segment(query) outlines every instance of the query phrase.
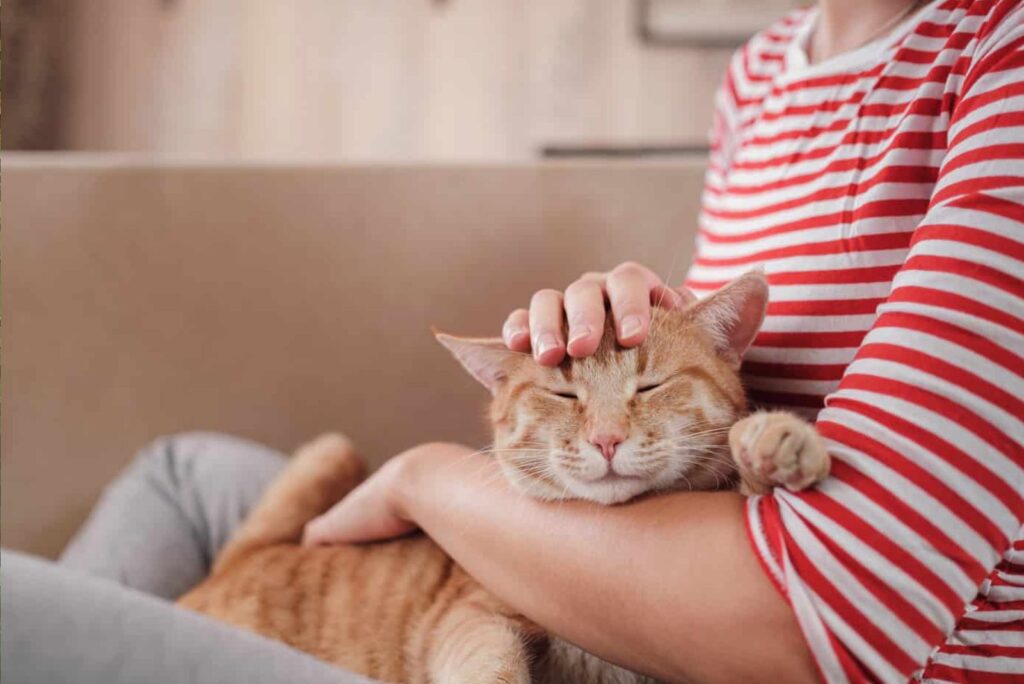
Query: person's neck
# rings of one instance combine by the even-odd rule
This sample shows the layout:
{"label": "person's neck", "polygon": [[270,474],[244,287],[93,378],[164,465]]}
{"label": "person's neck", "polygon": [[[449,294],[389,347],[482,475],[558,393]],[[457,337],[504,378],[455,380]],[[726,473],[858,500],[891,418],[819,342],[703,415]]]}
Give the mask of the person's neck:
{"label": "person's neck", "polygon": [[906,14],[912,5],[919,4],[916,0],[818,0],[819,14],[817,24],[809,44],[809,55],[812,62],[821,62],[831,57],[857,48],[883,35],[880,29],[890,29],[901,22],[897,21],[891,26],[886,26],[902,14]]}

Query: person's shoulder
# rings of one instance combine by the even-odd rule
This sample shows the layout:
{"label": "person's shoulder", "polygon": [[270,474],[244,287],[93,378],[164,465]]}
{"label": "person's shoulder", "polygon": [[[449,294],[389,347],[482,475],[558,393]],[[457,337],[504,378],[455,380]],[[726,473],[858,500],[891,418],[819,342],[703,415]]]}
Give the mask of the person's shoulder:
{"label": "person's shoulder", "polygon": [[961,84],[964,89],[969,88],[980,76],[990,71],[1013,70],[1018,72],[1024,47],[1024,0],[945,0],[932,4],[929,26],[930,36],[944,36],[946,40],[945,50],[960,53],[959,65],[955,72],[962,77]]}
{"label": "person's shoulder", "polygon": [[1009,36],[1019,38],[1024,30],[1024,0],[990,0],[986,2],[966,2],[965,15],[966,20],[980,20],[976,33],[976,37],[981,44],[991,44],[1006,41]]}
{"label": "person's shoulder", "polygon": [[813,8],[801,8],[787,13],[771,24],[753,35],[746,42],[734,55],[734,59],[744,58],[750,63],[778,61],[812,18]]}
{"label": "person's shoulder", "polygon": [[793,41],[797,39],[811,18],[811,8],[801,8],[788,13],[752,36],[738,49],[732,55],[726,77],[726,87],[734,91],[737,98],[756,97],[784,65],[786,53]]}
{"label": "person's shoulder", "polygon": [[929,11],[925,13],[925,19],[933,26],[947,27],[951,33],[972,34],[977,41],[982,42],[989,41],[1024,26],[1024,0],[943,0],[929,3]]}

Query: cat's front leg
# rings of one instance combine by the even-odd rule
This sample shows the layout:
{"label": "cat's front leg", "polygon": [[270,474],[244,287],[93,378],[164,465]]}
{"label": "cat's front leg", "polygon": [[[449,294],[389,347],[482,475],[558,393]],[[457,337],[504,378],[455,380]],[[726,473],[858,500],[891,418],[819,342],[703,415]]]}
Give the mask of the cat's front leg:
{"label": "cat's front leg", "polygon": [[830,467],[830,458],[821,437],[812,425],[795,415],[787,412],[757,412],[737,422],[729,432],[729,445],[741,478],[740,491],[746,495],[766,493],[776,486],[782,486],[792,491],[800,491],[827,477]]}

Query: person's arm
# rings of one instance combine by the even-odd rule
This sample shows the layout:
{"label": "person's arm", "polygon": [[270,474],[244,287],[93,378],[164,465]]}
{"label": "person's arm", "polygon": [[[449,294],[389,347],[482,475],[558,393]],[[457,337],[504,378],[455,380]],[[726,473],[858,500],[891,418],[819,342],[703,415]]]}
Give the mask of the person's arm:
{"label": "person's arm", "polygon": [[[906,682],[946,642],[969,602],[986,598],[989,575],[1014,543],[1020,544],[1024,512],[1024,41],[1024,5],[1004,2],[987,9],[970,58],[956,63],[958,93],[942,100],[951,113],[948,141],[926,213],[913,234],[910,250],[873,325],[815,423],[832,456],[831,476],[817,488],[797,494],[780,489],[750,502],[750,522],[758,553],[788,597],[822,671],[832,681]],[[934,662],[940,667],[972,648],[988,657],[974,659],[978,670],[998,672],[1009,666],[1000,649],[1015,632],[994,636],[977,629]],[[964,676],[948,668],[936,680]]]}
{"label": "person's arm", "polygon": [[[929,209],[914,236],[912,249],[875,324],[817,422],[833,456],[833,475],[816,490],[797,494],[782,491],[752,500],[746,510],[758,555],[789,600],[820,669],[830,681],[906,681],[944,639],[1024,522],[1024,280],[1024,133],[1018,100],[1024,92],[1024,7],[1007,5],[998,30],[987,30],[971,63],[956,65],[966,73],[951,119],[949,143]],[[814,675],[783,603],[770,592],[744,538],[740,500],[729,494],[681,494],[610,509],[538,503],[501,493],[504,484],[482,485],[481,476],[500,479],[489,464],[471,456],[460,465],[458,449],[435,447],[396,462],[311,528],[311,538],[375,538],[408,529],[414,518],[487,585],[541,624],[610,659],[677,679],[743,681],[751,664],[791,669],[792,675],[760,669],[759,681],[797,681]]]}
{"label": "person's arm", "polygon": [[392,536],[412,529],[413,520],[495,595],[547,629],[612,662],[674,682],[811,682],[817,680],[814,666],[791,611],[759,566],[747,537],[742,497],[734,493],[685,493],[660,495],[615,508],[575,502],[545,503],[526,498],[509,487],[492,459],[455,444],[424,445],[398,456],[322,518],[307,527],[307,542],[362,541]]}

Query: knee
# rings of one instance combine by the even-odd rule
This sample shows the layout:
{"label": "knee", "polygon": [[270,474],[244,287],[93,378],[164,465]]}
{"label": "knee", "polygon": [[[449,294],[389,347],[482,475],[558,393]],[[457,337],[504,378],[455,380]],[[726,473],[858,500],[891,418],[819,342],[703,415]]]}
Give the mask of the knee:
{"label": "knee", "polygon": [[200,477],[231,478],[240,474],[264,471],[276,472],[285,462],[284,455],[266,446],[241,438],[221,433],[193,431],[161,436],[144,447],[136,454],[134,466],[147,472],[176,480]]}

